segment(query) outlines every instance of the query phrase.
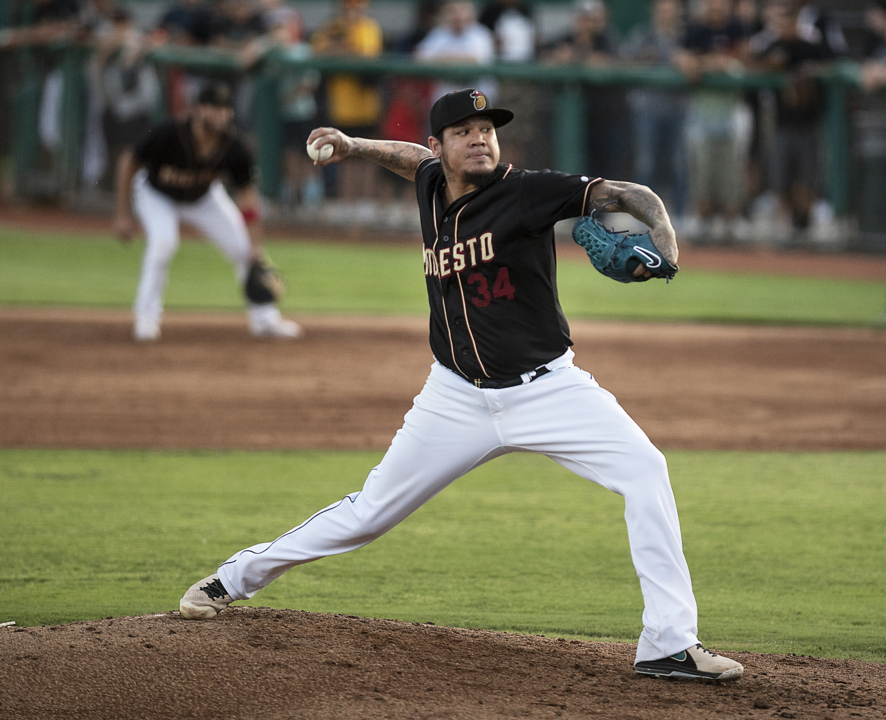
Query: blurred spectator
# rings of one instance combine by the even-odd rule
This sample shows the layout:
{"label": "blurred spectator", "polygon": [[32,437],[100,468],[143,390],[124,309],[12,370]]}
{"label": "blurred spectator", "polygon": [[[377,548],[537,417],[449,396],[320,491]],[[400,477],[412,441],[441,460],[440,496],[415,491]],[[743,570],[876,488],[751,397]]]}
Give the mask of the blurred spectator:
{"label": "blurred spectator", "polygon": [[590,64],[607,65],[616,54],[615,40],[607,30],[608,14],[606,7],[597,0],[580,0],[574,4],[570,33],[550,43],[545,49],[545,59],[550,62],[561,64]]}
{"label": "blurred spectator", "polygon": [[[436,64],[471,65],[489,65],[495,61],[495,46],[492,31],[477,21],[477,12],[473,3],[465,0],[448,0],[441,8],[436,25],[416,47],[415,57],[419,60]],[[497,96],[497,84],[493,78],[461,79],[456,82],[442,81],[437,83],[431,93],[434,98],[470,86],[480,89],[494,103]]]}
{"label": "blurred spectator", "polygon": [[[237,58],[240,66],[244,71],[251,67],[266,51],[270,43],[267,33],[268,29],[259,10],[255,0],[221,0],[212,19],[210,34],[210,44],[215,47],[233,53]],[[234,88],[235,123],[242,131],[250,131],[252,123],[252,108],[254,89],[254,83],[249,73],[241,72],[232,77],[225,78]]]}
{"label": "blurred spectator", "polygon": [[[745,174],[753,119],[740,91],[713,89],[696,89],[691,93],[687,121],[687,138],[690,161],[690,184],[693,215],[685,229],[687,239],[719,242],[746,238],[749,232],[741,214],[744,197]],[[705,73],[721,73],[742,72],[747,54],[747,29],[732,16],[731,0],[700,0],[698,18],[688,26],[682,50],[676,57],[678,65],[691,82],[697,80]]]}
{"label": "blurred spectator", "polygon": [[[427,109],[431,106],[434,81],[426,78],[406,77],[394,77],[387,82],[385,91],[386,103],[380,133],[381,137],[392,140],[426,145],[430,132]],[[416,227],[419,223],[413,183],[395,173],[386,172],[380,174],[380,198],[385,205],[381,217],[391,229],[408,229]],[[433,28],[442,0],[421,0],[416,6],[412,27],[391,45],[390,52],[395,55],[412,56],[417,46]]]}
{"label": "blurred spectator", "polygon": [[[350,75],[333,75],[325,78],[326,107],[330,123],[350,136],[376,138],[382,111],[381,96],[376,79]],[[379,56],[383,49],[383,36],[379,24],[368,15],[368,0],[340,0],[338,14],[313,35],[312,42],[313,51],[318,55],[371,58]],[[340,171],[338,195],[346,204],[346,208],[333,208],[332,212],[338,214],[354,210],[354,218],[357,222],[371,219],[375,211],[373,202],[362,202],[355,206],[355,200],[375,197],[376,165],[369,163],[348,162],[334,168]]]}
{"label": "blurred spectator", "polygon": [[115,34],[114,23],[116,14],[119,9],[116,5],[114,0],[86,0],[79,15],[81,30],[84,40],[94,43],[101,43],[104,38]]}
{"label": "blurred spectator", "polygon": [[161,17],[157,27],[164,35],[167,42],[178,45],[205,45],[210,41],[212,21],[212,9],[202,0],[178,0],[177,4],[172,5]]}
{"label": "blurred spectator", "polygon": [[[85,72],[86,88],[86,114],[84,131],[81,175],[84,189],[89,192],[98,188],[108,167],[108,151],[103,128],[103,115],[105,108],[104,96],[101,87],[101,68],[108,55],[118,49],[120,40],[115,30],[114,16],[118,11],[114,4],[114,0],[87,0],[80,15],[82,39],[96,47],[96,52],[86,62]],[[103,189],[109,189],[106,179]]]}
{"label": "blurred spectator", "polygon": [[[309,132],[320,123],[317,95],[321,75],[315,70],[301,71],[285,66],[279,85],[279,106],[282,125],[283,159],[283,179],[281,189],[281,199],[289,207],[315,208],[322,202],[324,195],[322,175],[306,154],[305,148]],[[283,0],[260,0],[259,7],[263,21],[268,30],[266,47],[260,41],[252,44],[258,58],[269,47],[285,48],[288,59],[308,59],[311,55],[311,47],[306,41],[306,28],[301,13]]]}
{"label": "blurred spectator", "polygon": [[493,32],[496,54],[499,60],[507,62],[528,62],[534,60],[536,35],[531,8],[522,0],[492,0],[481,12],[479,22],[487,27]]}
{"label": "blurred spectator", "polygon": [[[755,89],[743,92],[744,100],[751,115],[751,134],[745,166],[745,188],[743,193],[746,208],[749,199],[758,197],[765,187],[766,181],[766,174],[763,167],[767,161],[769,149],[767,143],[772,143],[766,133],[771,134],[769,108],[764,106],[765,93]],[[757,0],[734,0],[734,18],[743,28],[743,33],[748,39],[749,47],[753,38],[759,35],[764,28]]]}
{"label": "blurred spectator", "polygon": [[736,21],[743,26],[743,32],[747,37],[751,37],[763,30],[763,24],[760,15],[760,10],[757,0],[735,0],[733,13]]}
{"label": "blurred spectator", "polygon": [[867,32],[861,78],[862,86],[869,92],[886,86],[886,0],[878,0],[878,2],[868,7],[865,13],[865,24]]}
{"label": "blurred spectator", "polygon": [[[497,103],[514,111],[515,119],[498,134],[502,159],[521,168],[539,169],[544,163],[543,149],[538,141],[538,130],[542,122],[538,88],[535,83],[516,80],[502,80],[499,85],[499,95]],[[492,0],[481,12],[479,22],[492,30],[498,60],[504,62],[532,62],[536,55],[536,30],[531,8],[522,0]]]}
{"label": "blurred spectator", "polygon": [[[380,135],[393,141],[410,142],[426,146],[430,132],[427,109],[432,102],[433,81],[421,78],[397,77],[388,82],[386,107]],[[400,228],[417,218],[414,183],[395,173],[383,172],[380,176],[380,198],[389,205],[381,216],[392,228]]]}
{"label": "blurred spectator", "polygon": [[[37,52],[30,55],[43,79],[38,120],[38,136],[41,146],[33,160],[33,175],[31,180],[41,184],[40,192],[49,195],[57,195],[59,188],[54,172],[57,162],[57,153],[62,141],[62,114],[63,75],[57,64],[57,56],[48,52]],[[0,48],[10,48],[32,46],[42,47],[64,40],[72,41],[83,38],[82,25],[79,16],[80,6],[77,0],[30,0],[30,8],[21,8],[26,19],[30,10],[30,25],[0,30]]]}
{"label": "blurred spectator", "polygon": [[[434,81],[425,78],[395,77],[388,84],[386,108],[380,136],[393,140],[425,145],[430,131],[427,110],[433,100]],[[434,27],[441,4],[441,0],[421,0],[417,7],[412,28],[392,45],[391,54],[412,56],[418,45]],[[390,174],[396,184],[408,188],[413,195],[413,183],[394,174]]]}
{"label": "blurred spectator", "polygon": [[0,29],[0,47],[18,47],[28,45],[44,45],[64,39],[73,39],[80,29],[80,5],[78,0],[29,0],[32,7],[29,26]]}
{"label": "blurred spectator", "polygon": [[[584,114],[587,119],[586,136],[586,146],[588,154],[588,171],[604,178],[623,178],[628,176],[630,167],[629,124],[629,108],[624,91],[616,87],[602,86],[588,86],[584,91],[585,103]],[[554,42],[543,55],[548,62],[580,64],[590,67],[607,67],[618,61],[619,54],[615,39],[609,27],[609,8],[600,0],[579,0],[574,7],[572,31],[569,35]]]}
{"label": "blurred spectator", "polygon": [[815,2],[804,3],[802,0],[798,0],[800,8],[797,19],[799,36],[811,42],[820,43],[830,58],[849,56],[849,48],[842,27],[835,19],[832,12],[821,7]]}
{"label": "blurred spectator", "polygon": [[[628,95],[633,117],[634,170],[632,180],[650,187],[663,198],[675,222],[683,221],[687,205],[687,173],[684,136],[687,96],[684,92],[676,90],[637,89]],[[680,48],[684,29],[683,10],[680,0],[652,0],[650,25],[638,28],[632,33],[624,47],[624,56],[635,62],[658,67],[668,67],[675,64],[675,57]]]}
{"label": "blurred spectator", "polygon": [[210,42],[217,47],[238,50],[242,49],[254,40],[264,35],[268,31],[262,16],[253,0],[220,0],[217,10],[213,13],[210,28]]}
{"label": "blurred spectator", "polygon": [[[305,150],[308,137],[312,129],[320,124],[317,94],[321,79],[320,73],[313,69],[303,71],[287,67],[281,79],[279,91],[280,112],[283,124],[284,178],[282,189],[282,199],[286,204],[311,210],[317,208],[325,197],[322,173],[307,155]],[[290,42],[292,26],[284,20],[278,24],[272,26],[271,35],[276,44],[287,48],[287,57],[293,59],[308,59],[312,53],[308,42]]]}
{"label": "blurred spectator", "polygon": [[146,61],[146,53],[150,48],[143,35],[135,26],[128,11],[118,8],[113,15],[113,36],[100,47],[96,59],[99,70],[99,79],[103,102],[102,127],[107,150],[107,162],[101,185],[103,189],[112,190],[115,168],[120,155],[124,149],[131,146],[149,130],[159,98],[160,86],[153,66]]}
{"label": "blurred spectator", "polygon": [[262,19],[265,25],[273,35],[275,44],[289,45],[305,41],[307,37],[305,22],[298,10],[284,0],[260,0],[259,7]]}
{"label": "blurred spectator", "polygon": [[[423,78],[397,77],[388,82],[386,107],[381,129],[381,136],[388,139],[425,145],[429,134],[429,128],[427,118],[427,109],[432,101],[434,81]],[[441,0],[422,0],[417,7],[413,27],[391,47],[391,54],[412,56],[417,46],[433,28]],[[410,193],[414,194],[412,183],[392,173],[384,176],[393,178],[396,185],[408,188]]]}
{"label": "blurred spectator", "polygon": [[415,5],[415,14],[412,25],[405,34],[395,39],[392,44],[389,51],[394,54],[412,55],[418,45],[434,27],[437,17],[444,0],[420,0]]}
{"label": "blurred spectator", "polygon": [[[205,0],[177,0],[161,16],[156,28],[154,38],[157,43],[166,42],[173,45],[192,46],[205,46],[210,42],[212,30],[213,12]],[[166,90],[165,104],[170,115],[174,117],[183,117],[188,111],[201,86],[201,77],[180,67],[169,67],[164,69]]]}
{"label": "blurred spectator", "polygon": [[801,27],[798,23],[799,8],[790,0],[768,0],[767,19],[771,24],[768,28],[774,39],[758,51],[758,61],[765,70],[788,72],[787,84],[776,93],[776,126],[774,151],[770,159],[770,174],[772,187],[778,196],[783,213],[788,214],[794,231],[805,231],[809,226],[812,207],[819,195],[820,175],[820,125],[824,110],[824,91],[814,73],[831,54],[822,42],[812,42],[800,36]]}
{"label": "blurred spectator", "polygon": [[861,42],[861,54],[863,58],[880,59],[886,59],[886,0],[877,0],[868,5],[864,13],[864,36]]}

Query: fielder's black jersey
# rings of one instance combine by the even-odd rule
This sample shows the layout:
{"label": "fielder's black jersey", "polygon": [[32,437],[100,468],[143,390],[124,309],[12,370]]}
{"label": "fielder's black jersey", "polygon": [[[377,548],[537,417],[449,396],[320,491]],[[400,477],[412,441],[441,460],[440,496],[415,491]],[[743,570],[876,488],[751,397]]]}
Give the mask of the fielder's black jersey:
{"label": "fielder's black jersey", "polygon": [[430,345],[438,362],[468,379],[511,379],[559,357],[572,345],[568,325],[561,308],[557,291],[554,225],[558,221],[586,214],[592,187],[602,179],[550,171],[525,171],[500,163],[490,184],[460,198],[447,207],[445,196],[445,179],[439,159],[423,160],[416,173],[416,186],[424,243],[424,265],[430,308]]}
{"label": "fielder's black jersey", "polygon": [[254,179],[254,163],[252,154],[243,141],[233,134],[224,135],[214,151],[208,156],[198,155],[189,120],[164,122],[152,128],[134,148],[135,157],[148,169],[148,182],[159,191],[178,201],[193,202],[202,197],[215,179],[228,176],[235,187],[240,188],[248,186]]}

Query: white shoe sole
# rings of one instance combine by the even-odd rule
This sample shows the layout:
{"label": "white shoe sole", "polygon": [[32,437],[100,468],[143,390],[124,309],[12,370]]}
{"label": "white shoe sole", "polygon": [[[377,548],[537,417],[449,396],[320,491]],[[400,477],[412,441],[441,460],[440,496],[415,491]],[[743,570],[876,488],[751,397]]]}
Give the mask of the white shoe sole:
{"label": "white shoe sole", "polygon": [[180,614],[187,619],[198,620],[206,620],[214,618],[218,613],[213,607],[204,605],[195,605],[189,602],[183,600],[180,604]]}
{"label": "white shoe sole", "polygon": [[250,331],[253,337],[260,339],[276,339],[295,340],[301,338],[304,333],[303,329],[297,324],[291,321],[284,321],[278,325],[267,327],[252,328]]}
{"label": "white shoe sole", "polygon": [[159,327],[151,329],[135,329],[133,332],[133,339],[137,342],[144,343],[151,342],[155,342],[159,340],[161,336],[161,333]]}
{"label": "white shoe sole", "polygon": [[722,681],[739,679],[743,673],[743,668],[736,668],[725,671],[716,676],[697,674],[676,670],[666,673],[652,671],[635,668],[637,674],[655,677],[681,679],[708,680]]}

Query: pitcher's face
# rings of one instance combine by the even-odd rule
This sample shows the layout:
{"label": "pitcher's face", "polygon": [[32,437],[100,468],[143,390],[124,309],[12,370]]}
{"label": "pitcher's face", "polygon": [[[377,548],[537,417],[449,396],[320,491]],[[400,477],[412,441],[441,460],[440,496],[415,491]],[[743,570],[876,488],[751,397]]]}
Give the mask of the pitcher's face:
{"label": "pitcher's face", "polygon": [[445,174],[450,177],[471,182],[473,178],[489,175],[494,171],[500,161],[500,151],[493,121],[489,117],[476,116],[444,128],[441,142],[432,143],[431,149],[435,156],[440,158]]}

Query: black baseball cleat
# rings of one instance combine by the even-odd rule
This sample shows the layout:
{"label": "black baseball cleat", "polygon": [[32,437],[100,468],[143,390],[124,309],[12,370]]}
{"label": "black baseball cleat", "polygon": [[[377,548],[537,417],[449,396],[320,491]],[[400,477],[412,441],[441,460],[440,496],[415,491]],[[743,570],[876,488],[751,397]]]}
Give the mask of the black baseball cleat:
{"label": "black baseball cleat", "polygon": [[706,650],[700,643],[681,652],[659,660],[638,662],[633,667],[638,674],[660,677],[717,680],[737,680],[743,674],[743,666],[739,663]]}
{"label": "black baseball cleat", "polygon": [[183,617],[194,620],[201,620],[210,619],[214,617],[231,603],[233,599],[223,585],[217,572],[190,587],[180,601],[180,612]]}

